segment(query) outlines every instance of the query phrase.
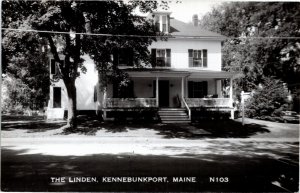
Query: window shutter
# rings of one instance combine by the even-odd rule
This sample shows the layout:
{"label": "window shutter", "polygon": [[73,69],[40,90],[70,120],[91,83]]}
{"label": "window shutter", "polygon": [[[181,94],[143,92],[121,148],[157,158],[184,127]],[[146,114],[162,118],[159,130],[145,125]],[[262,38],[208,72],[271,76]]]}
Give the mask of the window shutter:
{"label": "window shutter", "polygon": [[171,49],[166,49],[166,57],[167,55],[166,62],[166,67],[170,67],[171,65]]}
{"label": "window shutter", "polygon": [[205,48],[203,51],[203,67],[207,67],[207,51]]}
{"label": "window shutter", "polygon": [[188,61],[189,63],[189,67],[193,67],[193,49],[188,49],[188,57],[189,57]]}
{"label": "window shutter", "polygon": [[97,86],[94,86],[94,102],[97,102]]}
{"label": "window shutter", "polygon": [[130,66],[134,66],[133,63],[133,49],[128,49],[128,64],[126,65]]}
{"label": "window shutter", "polygon": [[203,95],[206,96],[207,96],[208,92],[208,82],[207,81],[203,81],[202,83],[203,87]]}
{"label": "window shutter", "polygon": [[51,59],[50,62],[50,73],[52,74],[56,74],[56,64],[54,59]]}
{"label": "window shutter", "polygon": [[151,49],[151,61],[152,67],[156,67],[156,49]]}
{"label": "window shutter", "polygon": [[193,81],[188,81],[188,98],[193,98]]}

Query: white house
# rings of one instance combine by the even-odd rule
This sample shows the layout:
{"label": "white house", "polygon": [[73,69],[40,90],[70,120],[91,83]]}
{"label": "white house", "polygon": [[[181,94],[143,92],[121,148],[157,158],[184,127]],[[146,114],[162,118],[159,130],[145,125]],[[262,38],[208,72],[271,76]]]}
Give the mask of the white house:
{"label": "white house", "polygon": [[[118,88],[117,85],[110,84],[104,89],[99,89],[98,75],[93,62],[89,57],[85,57],[85,65],[87,68],[87,73],[82,75],[76,80],[77,94],[77,106],[79,111],[87,110],[102,113],[104,119],[110,119],[114,118],[114,112],[144,110],[150,109],[157,112],[161,121],[166,123],[181,122],[190,122],[193,112],[201,109],[218,110],[231,112],[231,117],[233,117],[232,97],[232,83],[233,73],[225,72],[221,70],[221,42],[226,38],[219,34],[201,29],[197,24],[197,18],[195,18],[194,24],[187,24],[171,17],[169,12],[155,12],[153,15],[155,23],[159,30],[171,36],[167,41],[158,41],[153,43],[149,48],[152,58],[152,67],[147,67],[143,69],[133,67],[130,58],[129,52],[124,51],[117,56],[119,68],[127,72],[131,80],[130,84],[123,88]],[[66,104],[66,91],[63,82],[60,81],[51,85],[50,92],[50,98],[48,106],[48,118],[54,118],[57,113],[67,109]],[[222,91],[222,84],[225,79],[229,80],[230,84],[230,91],[224,95]],[[51,62],[51,73],[55,73],[55,63]]]}

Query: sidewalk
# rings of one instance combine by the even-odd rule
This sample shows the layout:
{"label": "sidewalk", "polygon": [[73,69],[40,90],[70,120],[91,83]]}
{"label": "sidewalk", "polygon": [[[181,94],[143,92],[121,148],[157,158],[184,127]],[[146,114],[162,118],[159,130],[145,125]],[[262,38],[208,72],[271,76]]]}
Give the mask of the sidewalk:
{"label": "sidewalk", "polygon": [[[118,191],[123,190],[140,192],[146,186],[153,191],[200,191],[225,191],[232,192],[251,191],[280,192],[282,188],[272,185],[273,182],[279,182],[283,175],[288,181],[287,187],[293,190],[297,190],[299,162],[299,132],[298,125],[294,124],[271,123],[254,120],[246,120],[247,127],[241,128],[239,120],[226,125],[221,122],[215,122],[190,125],[134,124],[126,123],[122,124],[98,123],[93,120],[82,125],[82,133],[62,134],[62,129],[57,129],[60,123],[45,124],[45,129],[39,127],[41,123],[32,128],[24,123],[4,124],[4,129],[1,134],[2,163],[5,167],[2,173],[6,190],[13,191],[77,191]],[[180,183],[150,184],[143,183],[134,185],[126,183],[116,185],[99,183],[91,184],[69,183],[54,185],[50,183],[49,179],[54,176],[93,176],[97,177],[124,176],[165,176],[171,178],[178,176],[193,176],[197,178],[197,183],[184,184]],[[208,178],[221,176],[230,178],[230,183],[209,183]]]}

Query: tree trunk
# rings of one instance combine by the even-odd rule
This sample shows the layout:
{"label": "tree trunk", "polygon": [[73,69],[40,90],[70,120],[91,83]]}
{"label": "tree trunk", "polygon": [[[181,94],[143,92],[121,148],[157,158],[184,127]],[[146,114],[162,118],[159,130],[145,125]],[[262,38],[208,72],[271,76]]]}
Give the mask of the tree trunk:
{"label": "tree trunk", "polygon": [[68,113],[67,124],[65,127],[66,130],[73,131],[77,129],[77,97],[76,92],[75,79],[74,81],[70,81],[66,82],[65,83],[67,89],[68,99]]}

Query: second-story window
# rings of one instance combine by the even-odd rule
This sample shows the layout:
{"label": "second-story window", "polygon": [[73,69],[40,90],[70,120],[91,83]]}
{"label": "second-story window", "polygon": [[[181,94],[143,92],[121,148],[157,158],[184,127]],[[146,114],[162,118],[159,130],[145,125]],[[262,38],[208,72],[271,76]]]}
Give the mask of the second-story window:
{"label": "second-story window", "polygon": [[133,53],[132,49],[126,48],[120,48],[122,49],[118,49],[114,50],[113,55],[113,61],[114,65],[123,66],[133,66]]}
{"label": "second-story window", "polygon": [[159,15],[156,15],[154,19],[155,25],[156,30],[159,31],[160,31],[160,19]]}
{"label": "second-story window", "polygon": [[[56,61],[54,60],[56,59],[51,59],[50,62],[50,73],[51,75],[59,73],[58,72],[58,66],[56,65],[58,65]],[[62,59],[61,62],[64,62]]]}
{"label": "second-story window", "polygon": [[188,50],[189,58],[189,67],[207,67],[207,51],[206,49],[200,50],[196,50],[190,49]]}
{"label": "second-story window", "polygon": [[171,49],[151,49],[152,59],[152,66],[161,67],[170,67],[171,65]]}

